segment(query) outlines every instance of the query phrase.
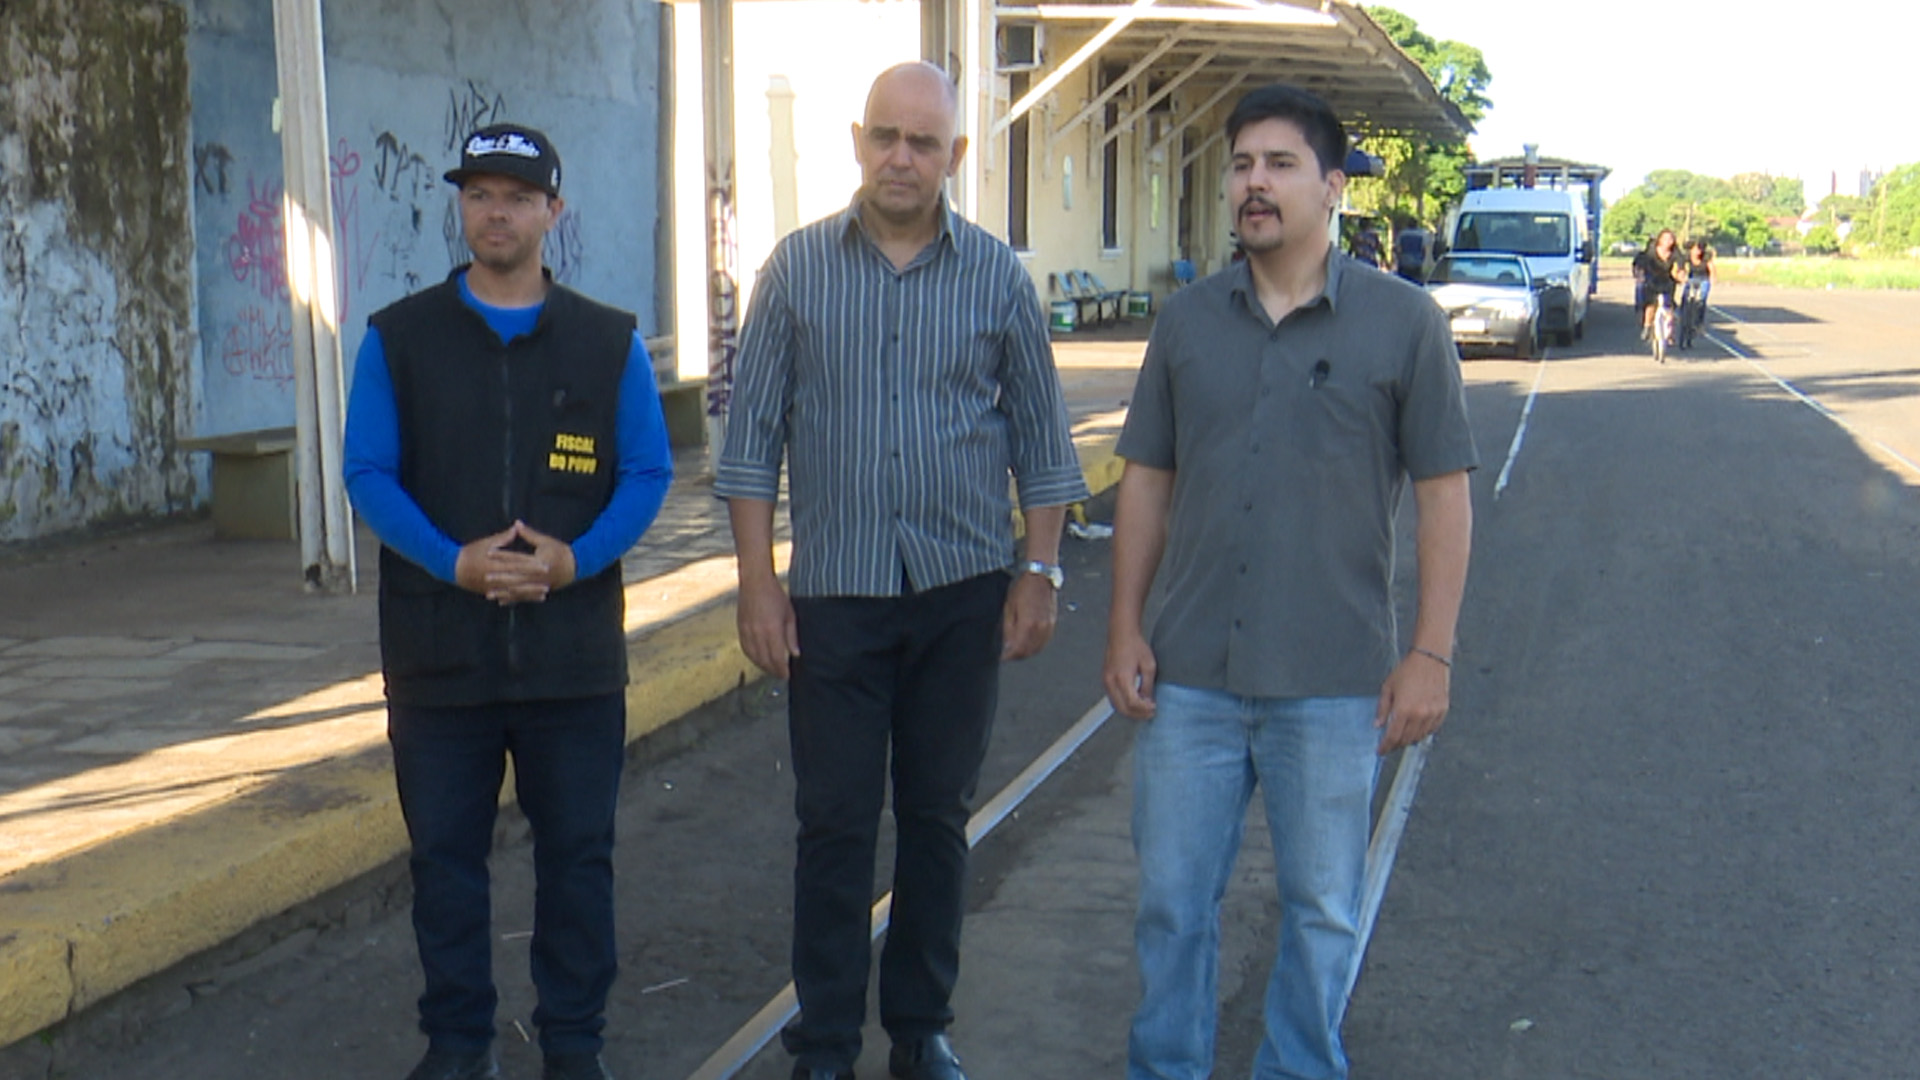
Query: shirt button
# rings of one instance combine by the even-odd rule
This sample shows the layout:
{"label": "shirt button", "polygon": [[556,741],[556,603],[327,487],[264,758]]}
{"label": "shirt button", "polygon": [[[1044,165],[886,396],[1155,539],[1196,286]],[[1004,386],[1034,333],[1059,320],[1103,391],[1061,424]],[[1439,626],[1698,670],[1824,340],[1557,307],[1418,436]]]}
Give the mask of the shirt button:
{"label": "shirt button", "polygon": [[1260,449],[1260,445],[1257,442],[1252,444],[1251,448],[1251,452],[1255,454],[1259,453]]}
{"label": "shirt button", "polygon": [[1254,509],[1252,501],[1244,502],[1243,509],[1246,511],[1250,512]]}
{"label": "shirt button", "polygon": [[1244,576],[1248,571],[1248,565],[1243,563],[1239,565],[1238,572]]}

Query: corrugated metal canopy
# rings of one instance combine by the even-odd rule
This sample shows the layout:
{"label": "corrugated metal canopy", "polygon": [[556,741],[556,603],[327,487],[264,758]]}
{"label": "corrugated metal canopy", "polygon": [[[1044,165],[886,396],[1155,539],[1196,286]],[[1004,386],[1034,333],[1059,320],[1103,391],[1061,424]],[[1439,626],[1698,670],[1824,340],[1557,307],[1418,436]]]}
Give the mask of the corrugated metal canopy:
{"label": "corrugated metal canopy", "polygon": [[[1271,82],[1287,82],[1315,92],[1327,100],[1357,136],[1380,133],[1416,134],[1447,141],[1462,140],[1473,128],[1456,106],[1441,97],[1428,76],[1358,6],[1338,0],[1198,4],[1188,0],[1140,0],[1134,3],[1048,3],[997,6],[994,13],[1001,24],[1029,23],[1054,28],[1101,32],[1106,41],[1096,47],[1099,63],[1127,67],[1126,81],[1143,78],[1156,87],[1178,78],[1184,101],[1205,101],[1226,88],[1250,88]],[[1084,51],[1071,57],[1047,56],[1040,72],[1047,74],[1095,58]]]}

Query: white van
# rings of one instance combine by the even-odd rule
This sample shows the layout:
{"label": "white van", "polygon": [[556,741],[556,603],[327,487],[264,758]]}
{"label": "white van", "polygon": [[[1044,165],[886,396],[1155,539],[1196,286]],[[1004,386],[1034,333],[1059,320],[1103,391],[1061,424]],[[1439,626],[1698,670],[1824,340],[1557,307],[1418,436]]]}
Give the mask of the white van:
{"label": "white van", "polygon": [[1540,336],[1554,335],[1561,346],[1584,334],[1589,298],[1593,289],[1593,250],[1586,207],[1580,195],[1567,190],[1502,188],[1469,191],[1452,215],[1447,234],[1451,252],[1501,252],[1522,255],[1540,295]]}

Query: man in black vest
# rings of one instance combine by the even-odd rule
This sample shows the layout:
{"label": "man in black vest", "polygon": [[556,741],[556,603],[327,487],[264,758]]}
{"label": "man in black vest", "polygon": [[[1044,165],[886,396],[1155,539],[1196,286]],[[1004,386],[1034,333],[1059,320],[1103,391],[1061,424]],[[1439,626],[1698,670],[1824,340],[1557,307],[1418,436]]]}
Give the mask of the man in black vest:
{"label": "man in black vest", "polygon": [[426,982],[418,1007],[430,1048],[407,1080],[485,1080],[499,1075],[492,1044],[497,997],[492,978],[488,857],[507,755],[513,757],[518,802],[532,828],[537,890],[530,963],[546,1080],[603,1080],[604,1005],[616,971],[611,858],[615,806],[624,753],[627,668],[620,559],[655,518],[671,478],[671,461],[652,365],[630,313],[601,305],[554,281],[542,262],[543,239],[562,214],[559,156],[544,133],[503,123],[470,135],[459,168],[450,172],[472,261],[436,285],[375,313],[358,356],[345,433],[345,477],[354,506],[379,537],[381,646],[397,785],[411,843],[414,927]]}

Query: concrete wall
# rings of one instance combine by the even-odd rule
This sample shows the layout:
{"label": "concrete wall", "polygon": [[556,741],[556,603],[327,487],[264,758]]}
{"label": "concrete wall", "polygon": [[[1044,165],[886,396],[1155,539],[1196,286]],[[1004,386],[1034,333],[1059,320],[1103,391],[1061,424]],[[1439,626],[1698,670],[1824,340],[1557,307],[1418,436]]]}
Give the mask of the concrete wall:
{"label": "concrete wall", "polygon": [[[0,3],[0,544],[188,510],[205,500],[205,464],[176,449],[179,438],[293,424],[293,380],[280,222],[281,177],[271,5],[259,0],[5,0]],[[662,83],[664,9],[648,0],[582,0],[557,8],[540,0],[469,0],[458,5],[382,0],[329,0],[325,5],[340,319],[349,369],[371,311],[445,275],[465,254],[444,173],[470,127],[505,117],[545,128],[565,160],[567,211],[547,250],[557,278],[638,313],[643,333],[659,333],[672,322],[660,296],[662,119],[672,88]]]}
{"label": "concrete wall", "polygon": [[168,512],[190,504],[195,490],[185,459],[174,450],[180,411],[193,398],[192,290],[186,22],[177,7],[162,0],[13,0],[0,6],[0,542],[19,541],[89,525]]}
{"label": "concrete wall", "polygon": [[[557,279],[636,312],[643,333],[659,333],[672,319],[656,310],[656,245],[668,236],[659,218],[662,86],[662,7],[644,0],[583,0],[558,7],[543,0],[468,0],[458,5],[367,0],[329,0],[324,4],[332,175],[342,341],[349,372],[372,311],[444,276],[467,257],[445,171],[457,163],[463,137],[476,126],[506,118],[539,127],[553,137],[563,160],[566,211],[548,243],[547,260]],[[293,424],[293,376],[280,237],[282,174],[272,106],[276,95],[271,6],[258,0],[188,0],[192,13],[193,173],[204,384],[194,432],[205,435]]]}

